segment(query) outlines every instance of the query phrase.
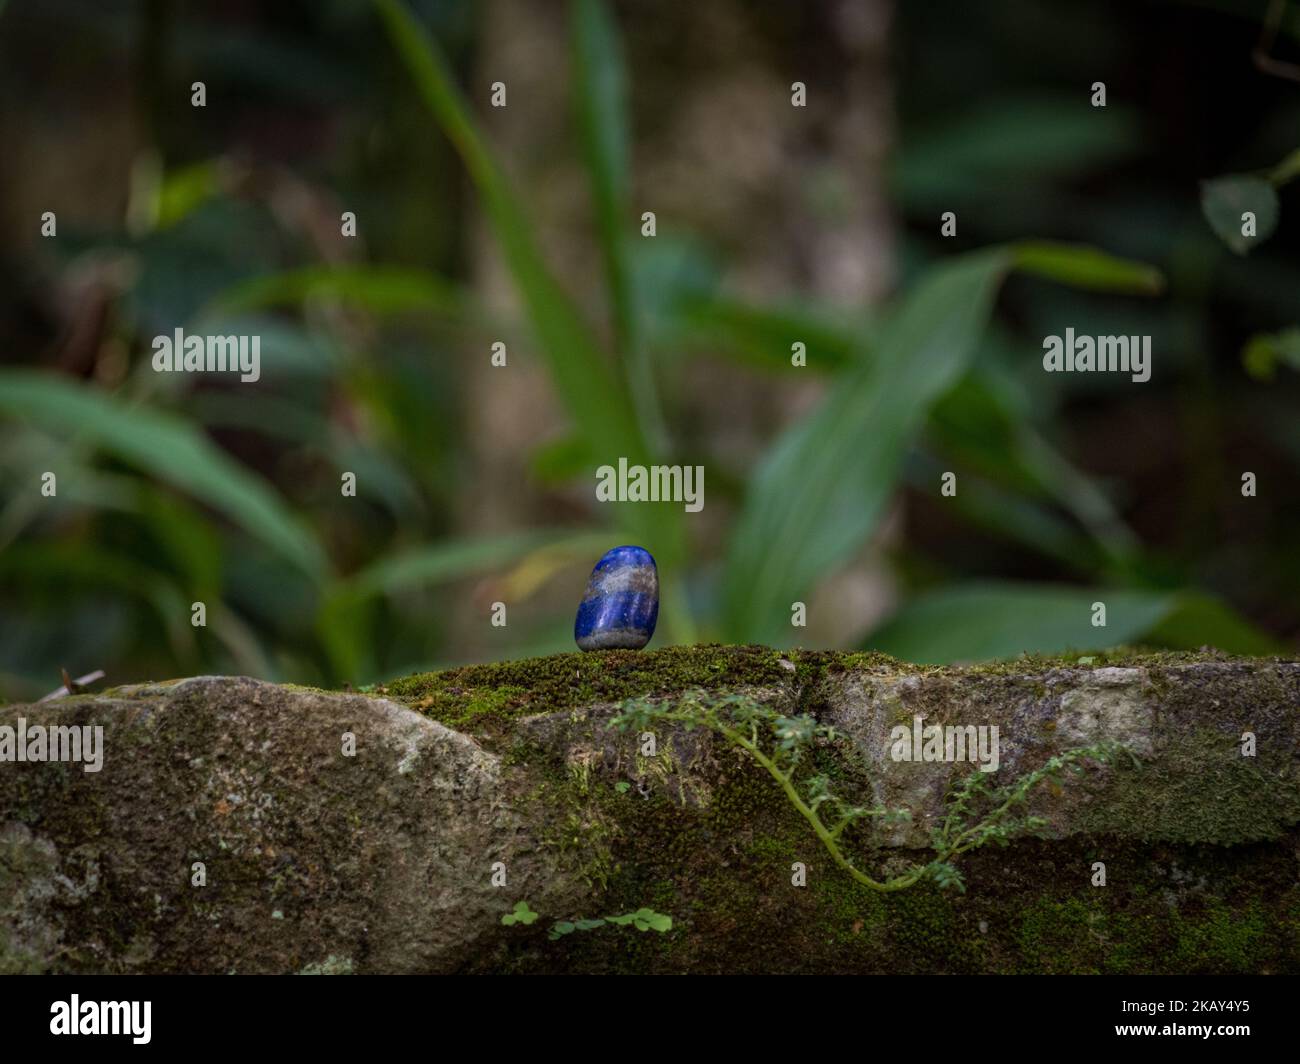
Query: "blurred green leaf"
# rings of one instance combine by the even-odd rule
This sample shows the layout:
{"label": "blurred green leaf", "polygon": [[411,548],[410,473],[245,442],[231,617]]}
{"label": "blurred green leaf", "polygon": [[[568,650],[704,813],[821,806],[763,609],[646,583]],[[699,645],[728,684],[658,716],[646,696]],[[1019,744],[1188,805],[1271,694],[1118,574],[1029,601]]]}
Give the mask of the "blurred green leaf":
{"label": "blurred green leaf", "polygon": [[1290,153],[1268,172],[1268,179],[1276,188],[1280,188],[1300,176],[1300,147]]}
{"label": "blurred green leaf", "polygon": [[678,311],[684,320],[708,342],[720,345],[725,352],[761,367],[779,370],[791,370],[792,344],[800,341],[805,345],[807,368],[825,372],[839,369],[848,363],[859,338],[853,329],[800,306],[781,308],[756,307],[724,296],[687,300]]}
{"label": "blurred green leaf", "polygon": [[[952,585],[913,598],[868,638],[869,647],[917,663],[942,663],[1009,658],[1024,653],[1054,654],[1074,650],[1103,649],[1150,639],[1163,631],[1167,637],[1161,645],[1183,648],[1209,642],[1228,652],[1258,653],[1275,645],[1220,603],[1200,593],[1079,588],[1066,586],[994,582]],[[1106,605],[1106,627],[1093,627],[1093,603]]]}
{"label": "blurred green leaf", "polygon": [[191,601],[215,599],[220,596],[221,574],[221,542],[217,532],[205,518],[182,499],[165,489],[160,489],[145,481],[137,481],[138,512],[152,535],[184,576],[184,585]]}
{"label": "blurred green leaf", "polygon": [[[597,558],[616,540],[616,535],[607,531],[556,531],[549,530],[467,540],[451,540],[385,557],[331,586],[322,601],[316,624],[338,678],[355,682],[370,671],[369,653],[365,633],[372,630],[368,624],[367,603],[376,596],[401,594],[503,568],[540,552],[554,553],[558,548],[577,558]],[[574,597],[575,609],[580,593],[579,588]]]}
{"label": "blurred green leaf", "polygon": [[168,413],[126,403],[65,377],[24,370],[4,370],[0,372],[0,413],[97,446],[218,510],[309,575],[320,576],[327,568],[326,558],[312,531],[288,510],[270,486],[232,460],[187,423]]}
{"label": "blurred green leaf", "polygon": [[[1057,653],[1069,650],[1103,649],[1136,641],[1168,614],[1175,600],[1173,594],[1002,583],[947,586],[916,597],[902,607],[867,640],[870,647],[917,663],[942,663],[1008,658],[1024,653]],[[1092,603],[1106,603],[1106,628],[1092,627]]]}
{"label": "blurred green leaf", "polygon": [[200,206],[215,196],[220,190],[219,160],[208,160],[167,172],[158,188],[155,218],[157,228],[168,228],[182,221]]}
{"label": "blurred green leaf", "polygon": [[533,474],[541,483],[553,485],[567,482],[584,473],[594,466],[588,443],[580,437],[570,435],[557,438],[538,447],[533,453],[530,464]]}
{"label": "blurred green leaf", "polygon": [[[425,102],[460,155],[478,191],[549,364],[552,379],[576,426],[592,444],[592,452],[611,464],[626,456],[631,464],[650,464],[627,391],[621,386],[576,306],[545,265],[522,207],[478,131],[445,60],[426,29],[400,0],[374,0],[391,38]],[[642,536],[643,544],[667,566],[680,560],[684,546],[681,510],[675,504],[618,504],[619,518]],[[665,615],[682,632],[683,618],[671,610]]]}
{"label": "blurred green leaf", "polygon": [[[1012,491],[972,473],[961,475],[960,489],[955,496],[941,499],[943,506],[952,509],[966,522],[1001,539],[1026,546],[1080,573],[1092,573],[1103,560],[1100,551],[1067,519],[1023,492]],[[932,495],[941,475],[952,464],[945,459],[942,463],[921,453],[908,463],[907,480],[917,491]]]}
{"label": "blurred green leaf", "polygon": [[[948,392],[932,410],[928,432],[939,439],[946,453],[1023,497],[1018,503],[1008,497],[984,510],[985,516],[998,520],[992,506],[1003,507],[1002,521],[1008,532],[1016,531],[1007,524],[1020,519],[1012,514],[1028,516],[1034,497],[1053,499],[1075,516],[1112,560],[1122,560],[1134,554],[1140,543],[1123,521],[1105,492],[1087,475],[1072,464],[1036,426],[1010,376],[983,362]],[[1070,529],[1053,528],[1059,522],[1040,511],[1038,521],[1030,523],[1030,530],[1058,532],[1038,541],[1074,569],[1084,565],[1093,571],[1100,560],[1097,550],[1078,545],[1079,536]],[[1049,421],[1044,411],[1034,411],[1040,421]]]}
{"label": "blurred green leaf", "polygon": [[718,287],[721,269],[714,252],[698,238],[682,230],[662,229],[653,240],[638,239],[629,241],[626,247],[630,277],[629,290],[637,305],[636,316],[644,340],[654,352],[657,362],[668,366],[668,357],[677,354],[692,330],[685,315],[690,305],[712,296]]}
{"label": "blurred green leaf", "polygon": [[167,332],[192,320],[215,294],[249,276],[265,272],[267,263],[276,260],[281,235],[274,215],[259,201],[216,197],[204,201],[170,228],[149,231],[139,239],[122,245],[133,268],[139,272],[124,297],[126,313],[140,334]]}
{"label": "blurred green leaf", "polygon": [[466,105],[431,37],[400,0],[374,0],[398,51],[426,103],[461,156],[483,198],[489,217],[549,359],[560,391],[577,423],[586,430],[603,453],[632,455],[642,453],[624,393],[615,382],[585,323],[543,262],[522,209],[474,125]]}
{"label": "blurred green leaf", "polygon": [[606,285],[613,313],[616,346],[625,363],[629,390],[643,432],[653,450],[661,449],[668,436],[659,406],[657,381],[638,319],[638,305],[631,291],[627,230],[632,217],[629,201],[629,137],[627,125],[627,88],[621,45],[614,20],[603,0],[572,0],[572,25],[575,103],[596,216],[597,231],[604,258]]}
{"label": "blurred green leaf", "polygon": [[1059,176],[1077,177],[1081,172],[1134,151],[1141,145],[1141,129],[1135,112],[1113,104],[1103,110],[1081,105],[1077,98],[1053,99],[1037,96],[987,100],[932,128],[903,137],[894,178],[904,202],[916,208],[947,210],[964,203],[1004,196],[1009,185],[1023,196],[1027,187]]}
{"label": "blurred green leaf", "polygon": [[183,397],[183,412],[189,414],[209,428],[236,429],[301,445],[325,446],[330,434],[327,412],[302,401],[298,393],[287,397],[260,393],[250,394],[233,389],[196,390]]}
{"label": "blurred green leaf", "polygon": [[1014,245],[1015,269],[1085,290],[1146,294],[1158,294],[1163,290],[1164,280],[1160,271],[1146,264],[1115,256],[1094,247],[1045,241],[1026,241]]}
{"label": "blurred green leaf", "polygon": [[[161,630],[166,632],[174,655],[183,660],[189,659],[194,651],[194,630],[189,622],[192,597],[188,588],[182,590],[169,576],[151,565],[85,542],[67,541],[57,543],[13,544],[0,553],[0,578],[6,587],[27,586],[45,595],[53,591],[66,596],[86,596],[93,588],[109,589],[125,600],[136,600],[148,605]],[[77,647],[68,647],[70,657],[76,653]]]}
{"label": "blurred green leaf", "polygon": [[597,231],[604,259],[606,281],[620,350],[626,355],[636,347],[637,333],[634,304],[629,289],[626,229],[630,223],[628,197],[628,169],[627,90],[620,45],[610,12],[600,0],[574,0],[571,6],[574,67],[574,98],[583,150],[591,185]]}
{"label": "blurred green leaf", "polygon": [[427,271],[365,264],[349,266],[313,266],[251,277],[236,283],[218,295],[205,311],[205,315],[239,313],[276,306],[297,306],[313,299],[331,299],[351,303],[378,315],[421,310],[448,317],[463,313],[468,296],[451,283]]}
{"label": "blurred green leaf", "polygon": [[1154,628],[1147,632],[1144,641],[1174,649],[1198,649],[1206,644],[1229,653],[1249,655],[1263,655],[1283,653],[1286,649],[1283,644],[1242,617],[1218,598],[1201,592],[1189,591],[1179,594],[1172,609]]}
{"label": "blurred green leaf", "polygon": [[[1251,248],[1267,239],[1275,230],[1279,214],[1279,205],[1275,187],[1266,179],[1251,175],[1238,174],[1225,176],[1201,182],[1201,205],[1204,216],[1215,233],[1238,255],[1245,255]],[[1243,212],[1254,212],[1256,232],[1253,237],[1243,236]]]}
{"label": "blurred green leaf", "polygon": [[735,639],[782,644],[789,639],[790,603],[807,598],[819,578],[847,559],[868,534],[893,489],[905,449],[933,403],[966,368],[990,312],[997,285],[1013,261],[1010,251],[998,249],[963,256],[935,267],[907,297],[886,330],[875,358],[846,371],[821,406],[779,439],[757,471],[732,538],[724,579],[724,618],[728,634]]}
{"label": "blurred green leaf", "polygon": [[[847,561],[872,530],[899,477],[902,458],[934,403],[967,371],[987,322],[999,284],[1019,260],[1021,244],[966,254],[933,267],[903,299],[900,307],[883,331],[875,355],[841,374],[831,393],[816,411],[786,432],[771,449],[755,475],[732,538],[724,576],[724,623],[730,637],[782,645],[791,637],[788,619],[791,603],[806,600],[819,580]],[[1094,284],[1098,255],[1089,248],[1054,247],[1053,277]]]}
{"label": "blurred green leaf", "polygon": [[384,558],[362,569],[345,582],[350,592],[365,595],[398,592],[487,571],[517,561],[535,551],[560,545],[569,549],[575,557],[585,557],[595,551],[592,562],[607,549],[614,534],[608,531],[559,531],[548,530],[521,533],[497,537],[448,541]]}
{"label": "blurred green leaf", "polygon": [[1257,380],[1270,381],[1275,375],[1276,367],[1280,364],[1300,372],[1300,327],[1293,327],[1273,334],[1257,334],[1251,337],[1242,353],[1242,362],[1248,373]]}
{"label": "blurred green leaf", "polygon": [[[266,384],[287,384],[292,400],[302,401],[303,389],[315,381],[325,381],[338,375],[346,357],[335,336],[326,330],[312,330],[284,316],[266,313],[200,318],[186,327],[191,332],[206,332],[259,337],[260,381]],[[187,388],[201,381],[222,381],[230,379],[226,371],[197,372],[167,383],[167,387]],[[314,411],[316,420],[323,420],[320,411]],[[239,401],[250,401],[253,397],[239,396]],[[281,400],[281,406],[287,405],[287,401]],[[267,431],[283,432],[278,428]]]}
{"label": "blurred green leaf", "polygon": [[[1023,247],[1044,247],[1039,241],[975,252],[935,265],[906,296],[881,335],[875,358],[843,372],[823,404],[781,436],[756,472],[730,544],[723,580],[724,624],[731,637],[781,645],[789,640],[789,604],[809,598],[819,580],[847,561],[871,532],[900,475],[902,459],[934,403],[967,371],[991,313],[998,284],[1020,261]],[[1053,246],[1051,277],[1096,285],[1097,253],[1082,247]],[[1136,271],[1117,260],[1108,269],[1132,277]],[[1031,268],[1042,263],[1031,255]]]}

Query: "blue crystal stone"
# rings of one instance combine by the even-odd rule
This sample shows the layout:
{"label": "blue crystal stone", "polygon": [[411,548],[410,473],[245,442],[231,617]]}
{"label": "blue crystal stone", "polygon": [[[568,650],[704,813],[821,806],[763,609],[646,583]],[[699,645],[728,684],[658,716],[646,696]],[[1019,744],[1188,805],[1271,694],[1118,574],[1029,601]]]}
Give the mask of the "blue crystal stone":
{"label": "blue crystal stone", "polygon": [[637,546],[619,546],[608,551],[594,567],[576,617],[574,633],[578,647],[584,651],[618,648],[640,649],[650,641],[656,626],[659,602],[658,576],[654,559],[645,549]]}

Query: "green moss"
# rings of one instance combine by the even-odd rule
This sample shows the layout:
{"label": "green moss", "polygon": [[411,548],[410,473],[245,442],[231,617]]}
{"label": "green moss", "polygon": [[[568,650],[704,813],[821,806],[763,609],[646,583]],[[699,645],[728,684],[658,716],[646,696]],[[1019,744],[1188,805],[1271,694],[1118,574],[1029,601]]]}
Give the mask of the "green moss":
{"label": "green moss", "polygon": [[[723,741],[696,733],[683,744],[664,742],[656,759],[638,759],[634,737],[608,734],[604,718],[567,711],[690,687],[766,686],[786,693],[799,710],[817,715],[841,673],[881,670],[926,677],[909,696],[938,720],[946,719],[964,677],[984,677],[974,696],[991,704],[1045,703],[1043,729],[1051,730],[1052,668],[1081,668],[1074,659],[1035,658],[963,669],[917,668],[871,653],[779,652],[766,648],[702,646],[638,653],[576,654],[409,677],[387,691],[446,722],[504,741],[505,763],[530,785],[520,804],[543,826],[536,837],[562,853],[592,893],[579,912],[546,914],[548,919],[620,912],[646,905],[672,915],[675,929],[665,936],[605,931],[552,942],[509,935],[484,969],[528,972],[1197,973],[1264,971],[1300,973],[1300,888],[1295,888],[1299,840],[1291,791],[1276,784],[1284,776],[1283,721],[1294,694],[1284,687],[1269,695],[1267,662],[1252,661],[1250,685],[1227,658],[1193,685],[1170,677],[1205,656],[1119,652],[1093,655],[1091,666],[1142,666],[1156,712],[1176,717],[1189,709],[1183,699],[1207,699],[1222,708],[1223,730],[1180,730],[1142,770],[1116,772],[1103,802],[1082,801],[1085,833],[1058,840],[1018,840],[1009,849],[982,850],[963,856],[964,895],[927,884],[887,896],[860,886],[835,866],[769,775]],[[849,796],[868,786],[863,769],[830,747],[815,751],[815,766]],[[928,851],[887,849],[865,854],[866,834],[846,840],[869,867],[928,859]],[[556,730],[515,729],[518,716],[565,712]],[[1247,725],[1262,736],[1258,759],[1241,759],[1236,740]],[[1096,859],[1106,861],[1110,886],[1092,887],[1089,870]],[[648,800],[615,784],[637,779],[650,782]],[[1140,827],[1157,819],[1166,826],[1163,838],[1143,838]],[[793,886],[790,866],[798,860],[807,868],[807,886]],[[702,776],[709,789],[697,792],[686,781]]]}
{"label": "green moss", "polygon": [[1094,888],[1087,896],[1054,894],[1034,900],[1021,910],[1016,938],[1020,951],[1018,971],[1054,974],[1162,973],[1171,974],[1248,974],[1275,969],[1276,964],[1294,972],[1297,961],[1294,942],[1289,943],[1261,899],[1250,899],[1234,906],[1218,897],[1205,898],[1193,894],[1180,907],[1178,895],[1165,891],[1145,896],[1135,889]]}
{"label": "green moss", "polygon": [[1087,833],[1120,831],[1146,839],[1218,843],[1237,843],[1280,837],[1300,814],[1300,790],[1278,770],[1290,753],[1277,749],[1262,751],[1258,758],[1243,758],[1232,737],[1198,730],[1180,735],[1176,744],[1136,770],[1120,765],[1103,800],[1081,804],[1074,813],[1076,826]]}
{"label": "green moss", "polygon": [[[707,644],[642,651],[618,650],[554,655],[540,658],[466,666],[438,672],[416,674],[380,685],[372,693],[397,699],[446,724],[477,732],[504,732],[511,718],[682,690],[690,687],[779,686],[799,691],[806,698],[814,698],[818,681],[848,672],[879,671],[925,675],[944,674],[958,680],[964,674],[1011,677],[1036,675],[1062,668],[1141,667],[1150,670],[1149,681],[1158,694],[1162,687],[1161,669],[1207,660],[1205,654],[1122,648],[1090,653],[1091,663],[1080,667],[1077,653],[1061,656],[1025,655],[1018,658],[963,667],[916,666],[873,651],[781,651],[758,645],[738,646]],[[1239,660],[1215,654],[1215,661]],[[1046,696],[1048,688],[1039,682],[1039,693]]]}
{"label": "green moss", "polygon": [[687,688],[750,685],[789,685],[796,675],[792,655],[761,646],[725,646],[712,644],[643,651],[617,650],[569,654],[507,662],[467,666],[446,671],[413,675],[384,685],[385,693],[448,725],[478,732],[502,731],[512,717],[556,711],[599,702],[616,703],[635,697],[679,691]]}
{"label": "green moss", "polygon": [[1269,950],[1274,931],[1260,903],[1254,900],[1235,911],[1217,899],[1210,899],[1195,916],[1179,916],[1177,923],[1177,946],[1174,952],[1173,962],[1176,968],[1229,974],[1253,972],[1261,954]]}
{"label": "green moss", "polygon": [[1028,973],[1059,974],[1099,974],[1104,968],[1109,935],[1108,916],[1099,895],[1092,897],[1068,896],[1063,898],[1053,895],[1032,901],[1020,912],[1016,940],[1020,952],[1019,969]]}
{"label": "green moss", "polygon": [[[540,808],[568,811],[546,844],[572,847],[602,872],[595,908],[612,913],[647,905],[673,916],[675,927],[669,935],[593,934],[551,943],[511,946],[501,970],[598,972],[1131,973],[1300,972],[1300,902],[1294,845],[1186,846],[1101,837],[1018,841],[1007,850],[976,851],[962,860],[969,890],[963,894],[926,884],[888,896],[862,887],[832,864],[771,779],[726,745],[714,745],[697,756],[712,759],[721,782],[706,805],[683,804],[671,788],[657,789],[648,800],[617,792],[598,766],[585,785],[554,767]],[[925,859],[925,852],[884,850],[865,858],[870,864]],[[1093,888],[1089,874],[1094,860],[1106,860],[1111,886]],[[806,864],[807,886],[793,886],[791,866],[795,860]]]}
{"label": "green moss", "polygon": [[[911,665],[877,652],[781,651],[758,645],[738,646],[707,644],[642,651],[618,650],[570,654],[468,666],[398,679],[376,688],[375,693],[395,698],[450,726],[467,726],[472,730],[499,730],[511,717],[559,711],[599,702],[616,703],[631,698],[698,687],[707,689],[730,686],[788,686],[809,693],[818,680],[851,671],[887,670],[896,673],[977,673],[1012,676],[1077,665],[1075,655],[1059,658],[1031,656],[959,669]],[[1151,665],[1200,660],[1205,656],[1116,650],[1094,655],[1094,664]]]}
{"label": "green moss", "polygon": [[427,715],[454,729],[473,732],[480,722],[493,720],[502,716],[508,717],[526,703],[527,689],[518,686],[502,685],[498,687],[481,687],[452,691],[430,691],[412,704]]}
{"label": "green moss", "polygon": [[[993,675],[1013,675],[1045,672],[1060,668],[1095,669],[1111,667],[1128,667],[1155,668],[1204,663],[1208,661],[1228,662],[1235,661],[1259,662],[1271,659],[1230,655],[1216,651],[1177,651],[1138,646],[1123,646],[1102,650],[1075,650],[1060,654],[1023,654],[1015,657],[974,664],[963,668],[972,672]],[[931,668],[952,668],[933,665]]]}
{"label": "green moss", "polygon": [[[568,718],[562,740],[514,737],[506,761],[527,778],[546,777],[546,787],[532,796],[548,826],[545,844],[569,850],[594,894],[581,913],[555,913],[555,918],[624,911],[646,905],[672,915],[676,927],[668,935],[591,934],[547,944],[507,942],[494,970],[565,972],[1151,973],[1300,972],[1300,888],[1295,888],[1297,837],[1288,797],[1277,789],[1282,743],[1243,766],[1236,743],[1239,714],[1266,734],[1293,697],[1286,687],[1265,695],[1265,705],[1236,705],[1240,669],[1215,669],[1194,687],[1169,677],[1197,656],[1099,655],[1093,665],[1148,665],[1149,692],[1160,713],[1183,714],[1182,698],[1208,698],[1223,708],[1224,731],[1187,730],[1141,770],[1116,772],[1085,834],[1054,840],[1026,840],[965,855],[966,895],[925,884],[887,896],[860,886],[835,866],[771,778],[737,750],[710,735],[661,749],[653,767],[638,763],[633,737],[608,735],[601,716]],[[540,682],[535,694],[503,714],[572,709],[681,687],[752,684],[787,688],[802,712],[817,713],[838,673],[863,670],[934,672],[953,681],[920,683],[916,694],[941,719],[965,672],[992,672],[981,691],[990,700],[1051,696],[1037,672],[1050,668],[1045,658],[1018,662],[1010,669],[918,670],[869,654],[806,653],[709,646],[643,654],[627,665],[618,657],[571,655],[558,660],[586,674],[569,684],[532,661],[411,679],[416,693],[474,699],[483,684]],[[828,747],[814,752],[815,770],[832,776],[838,792],[858,796],[869,783],[861,768]],[[845,840],[867,867],[927,859],[927,851],[870,847],[870,835]],[[1133,838],[1154,803],[1171,815],[1175,839]],[[649,800],[614,787],[635,774],[651,781]],[[1090,870],[1097,859],[1107,862],[1110,887],[1092,887]],[[712,787],[698,794],[680,782],[703,768]],[[792,884],[792,863],[806,865],[806,887]],[[1206,845],[1204,831],[1235,845]]]}

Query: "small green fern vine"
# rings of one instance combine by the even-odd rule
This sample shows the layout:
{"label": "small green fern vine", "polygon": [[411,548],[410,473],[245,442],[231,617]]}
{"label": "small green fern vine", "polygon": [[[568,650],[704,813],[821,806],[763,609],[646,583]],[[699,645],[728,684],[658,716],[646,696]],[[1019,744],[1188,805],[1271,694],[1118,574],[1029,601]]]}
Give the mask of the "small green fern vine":
{"label": "small green fern vine", "polygon": [[1119,744],[1105,743],[1064,751],[1005,787],[994,787],[989,774],[977,770],[948,789],[945,817],[931,833],[933,860],[880,880],[861,870],[843,848],[844,833],[851,825],[870,818],[886,824],[910,820],[910,810],[854,805],[833,793],[827,775],[813,774],[797,781],[811,747],[836,741],[836,731],[807,715],[787,716],[740,694],[712,695],[702,691],[687,691],[675,702],[628,701],[612,723],[617,729],[640,732],[662,725],[710,729],[742,750],[775,779],[794,808],[806,820],[834,862],[865,887],[882,892],[902,891],[926,879],[965,892],[964,880],[953,859],[990,842],[1005,845],[1017,835],[1041,833],[1047,822],[1041,817],[1015,815],[1036,787],[1067,772],[1081,773],[1084,761],[1108,762],[1124,752],[1136,763],[1136,756]]}

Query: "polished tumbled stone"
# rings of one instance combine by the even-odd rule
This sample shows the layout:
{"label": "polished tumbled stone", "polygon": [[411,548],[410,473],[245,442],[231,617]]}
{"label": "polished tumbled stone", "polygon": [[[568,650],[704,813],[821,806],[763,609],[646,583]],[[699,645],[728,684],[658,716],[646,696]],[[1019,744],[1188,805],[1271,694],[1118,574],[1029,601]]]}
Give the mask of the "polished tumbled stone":
{"label": "polished tumbled stone", "polygon": [[609,551],[596,563],[577,614],[574,633],[577,644],[583,651],[618,648],[640,649],[650,641],[656,626],[659,602],[657,569],[653,557],[645,549],[635,546],[618,546]]}

